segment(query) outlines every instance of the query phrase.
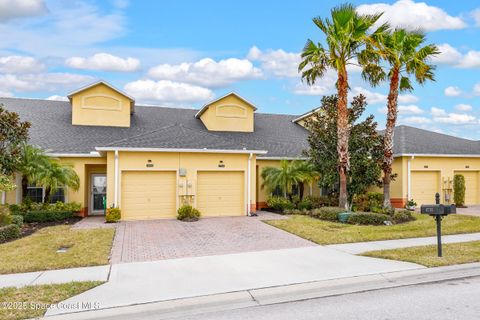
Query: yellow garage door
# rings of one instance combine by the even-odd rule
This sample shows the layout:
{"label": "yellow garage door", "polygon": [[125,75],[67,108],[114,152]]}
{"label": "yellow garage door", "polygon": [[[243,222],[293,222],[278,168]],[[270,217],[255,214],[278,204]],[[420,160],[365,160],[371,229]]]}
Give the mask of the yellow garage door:
{"label": "yellow garage door", "polygon": [[203,216],[239,216],[245,214],[244,187],[244,173],[239,171],[224,172],[206,171],[199,171],[197,174],[197,195],[196,204]]}
{"label": "yellow garage door", "polygon": [[127,171],[122,173],[121,205],[122,215],[122,219],[131,220],[165,218],[172,218],[176,217],[176,172],[172,171],[164,172],[132,171]]}
{"label": "yellow garage door", "polygon": [[440,192],[439,182],[440,176],[439,172],[433,171],[411,171],[411,188],[412,198],[417,202],[418,206],[425,204],[435,204],[435,193]]}
{"label": "yellow garage door", "polygon": [[478,204],[478,192],[479,194],[478,186],[478,182],[479,178],[478,171],[456,171],[455,174],[460,174],[464,176],[465,180],[465,188],[466,186],[465,195],[465,204],[468,205]]}

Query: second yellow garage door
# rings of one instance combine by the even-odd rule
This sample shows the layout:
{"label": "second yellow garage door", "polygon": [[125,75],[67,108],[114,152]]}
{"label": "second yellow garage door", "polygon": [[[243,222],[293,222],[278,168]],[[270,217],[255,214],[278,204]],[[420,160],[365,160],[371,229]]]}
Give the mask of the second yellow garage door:
{"label": "second yellow garage door", "polygon": [[465,195],[465,204],[468,205],[478,204],[478,195],[479,191],[478,186],[479,175],[477,171],[456,171],[455,174],[460,174],[464,176],[465,180],[465,188],[466,186]]}
{"label": "second yellow garage door", "polygon": [[244,173],[240,171],[197,171],[197,194],[196,205],[202,214],[202,216],[236,216],[245,215],[245,205],[244,196],[245,192],[244,185]]}
{"label": "second yellow garage door", "polygon": [[435,193],[440,192],[439,179],[440,181],[440,173],[437,171],[411,171],[411,197],[416,201],[418,206],[425,204],[435,204]]}
{"label": "second yellow garage door", "polygon": [[176,171],[126,171],[122,173],[121,194],[121,201],[122,219],[129,220],[168,218],[176,218]]}

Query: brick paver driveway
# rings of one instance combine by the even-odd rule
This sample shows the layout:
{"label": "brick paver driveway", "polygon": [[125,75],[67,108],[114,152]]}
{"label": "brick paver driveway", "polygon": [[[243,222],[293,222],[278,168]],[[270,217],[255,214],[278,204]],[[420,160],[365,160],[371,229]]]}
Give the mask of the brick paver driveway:
{"label": "brick paver driveway", "polygon": [[257,251],[312,246],[316,244],[261,222],[261,219],[277,218],[272,214],[261,214],[261,217],[235,217],[207,218],[194,222],[184,222],[173,220],[131,221],[118,223],[111,259],[111,263],[148,261],[177,258]]}

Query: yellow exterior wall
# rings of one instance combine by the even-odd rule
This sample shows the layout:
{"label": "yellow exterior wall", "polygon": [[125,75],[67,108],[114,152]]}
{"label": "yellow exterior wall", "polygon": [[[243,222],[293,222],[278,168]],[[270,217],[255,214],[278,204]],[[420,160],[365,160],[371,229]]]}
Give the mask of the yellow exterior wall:
{"label": "yellow exterior wall", "polygon": [[123,127],[130,127],[131,103],[130,99],[122,94],[99,82],[97,85],[77,93],[72,96],[72,125],[79,125],[106,126]]}
{"label": "yellow exterior wall", "polygon": [[[178,205],[185,201],[195,205],[197,171],[243,171],[245,174],[245,186],[247,181],[247,169],[249,154],[225,154],[193,153],[185,153],[143,152],[125,152],[119,151],[119,185],[121,187],[121,181],[122,171],[132,170],[151,171],[158,171],[160,170],[177,172],[177,185]],[[107,177],[107,206],[113,205],[114,201],[114,152],[108,152],[107,157],[108,166]],[[256,183],[255,174],[256,158],[253,154],[251,161],[251,176],[250,187],[251,200],[250,207],[255,206],[256,190]],[[186,176],[181,178],[178,174],[180,168],[186,169]],[[121,189],[119,186],[118,200],[118,204],[121,205]],[[147,163],[153,165],[152,167],[147,167]],[[247,197],[245,193],[244,197],[246,202]],[[222,163],[224,167],[218,167]]]}
{"label": "yellow exterior wall", "polygon": [[254,132],[254,108],[252,106],[236,96],[232,94],[225,97],[209,105],[207,109],[200,117],[200,118],[208,130],[215,131],[225,131],[248,132]]}

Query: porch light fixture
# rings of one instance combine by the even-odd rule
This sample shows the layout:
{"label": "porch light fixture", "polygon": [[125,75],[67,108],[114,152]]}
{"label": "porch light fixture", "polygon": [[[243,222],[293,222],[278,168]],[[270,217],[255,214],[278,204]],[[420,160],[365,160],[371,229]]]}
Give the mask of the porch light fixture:
{"label": "porch light fixture", "polygon": [[220,160],[218,166],[218,167],[223,168],[225,167],[225,165],[222,160]]}

